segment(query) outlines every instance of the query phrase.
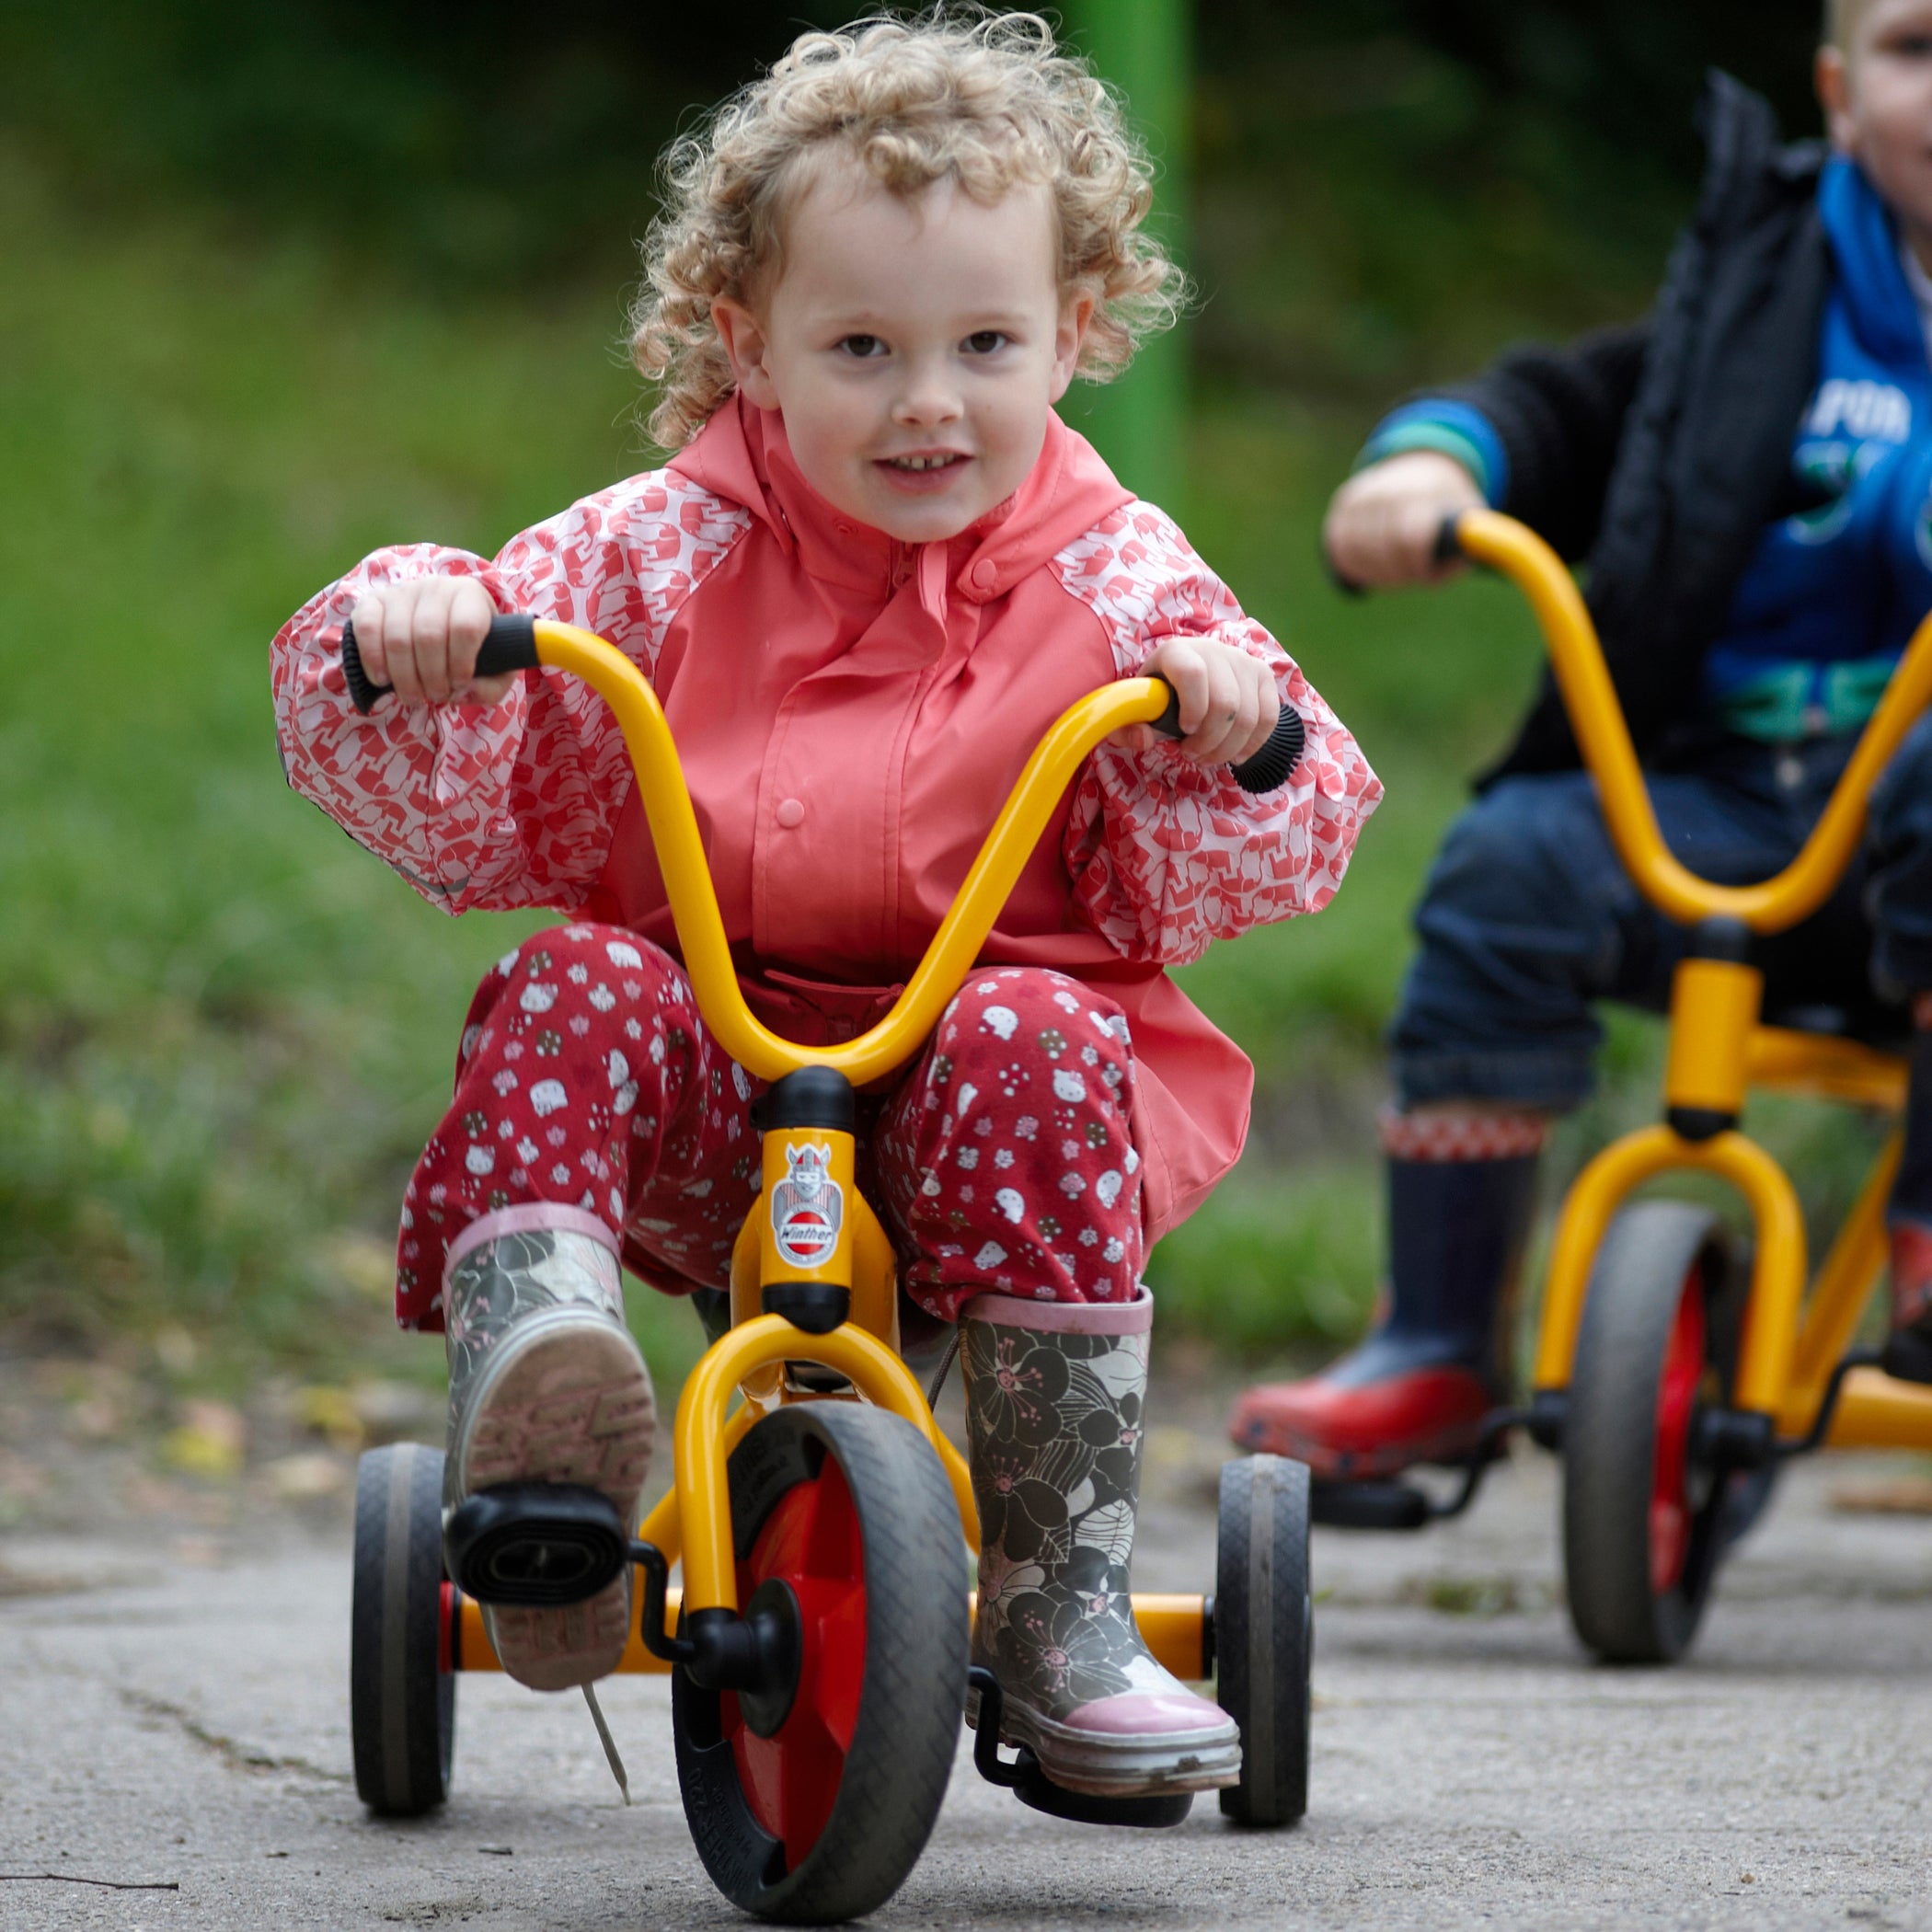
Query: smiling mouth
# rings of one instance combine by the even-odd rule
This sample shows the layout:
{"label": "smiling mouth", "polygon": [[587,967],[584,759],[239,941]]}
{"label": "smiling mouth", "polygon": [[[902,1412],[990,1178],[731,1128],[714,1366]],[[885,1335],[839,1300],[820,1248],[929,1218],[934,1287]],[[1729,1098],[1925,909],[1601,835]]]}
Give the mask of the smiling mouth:
{"label": "smiling mouth", "polygon": [[954,466],[970,459],[962,452],[941,452],[880,459],[883,466],[911,474],[921,474]]}

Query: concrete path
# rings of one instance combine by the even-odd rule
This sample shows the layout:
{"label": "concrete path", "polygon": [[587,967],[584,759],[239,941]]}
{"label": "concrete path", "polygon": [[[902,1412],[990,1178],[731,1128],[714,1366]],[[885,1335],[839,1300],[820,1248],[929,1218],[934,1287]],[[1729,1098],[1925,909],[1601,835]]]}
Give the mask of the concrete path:
{"label": "concrete path", "polygon": [[[975,1778],[964,1754],[927,1857],[876,1925],[940,1926],[1932,1926],[1932,1518],[1845,1512],[1846,1496],[1911,1473],[1899,1462],[1823,1460],[1796,1469],[1764,1527],[1731,1565],[1693,1662],[1671,1672],[1604,1672],[1581,1660],[1558,1602],[1553,1469],[1532,1453],[1499,1475],[1471,1517],[1420,1538],[1317,1536],[1317,1707],[1312,1814],[1299,1830],[1263,1836],[1227,1830],[1210,1803],[1166,1834],[1106,1833],[1041,1819]],[[125,1891],[39,1879],[0,1879],[0,1927],[320,1928],[470,1924],[481,1928],[650,1928],[743,1924],[712,1892],[690,1846],[672,1769],[663,1681],[614,1682],[604,1702],[630,1765],[637,1805],[621,1807],[581,1703],[473,1677],[460,1690],[456,1794],[440,1817],[408,1828],[370,1821],[354,1799],[346,1718],[349,1570],[346,1527],[265,1516],[220,1535],[106,1544],[39,1533],[1,1535],[0,1871],[179,1887]],[[1140,1584],[1200,1589],[1212,1575],[1211,1471],[1220,1454],[1202,1424],[1153,1432]]]}

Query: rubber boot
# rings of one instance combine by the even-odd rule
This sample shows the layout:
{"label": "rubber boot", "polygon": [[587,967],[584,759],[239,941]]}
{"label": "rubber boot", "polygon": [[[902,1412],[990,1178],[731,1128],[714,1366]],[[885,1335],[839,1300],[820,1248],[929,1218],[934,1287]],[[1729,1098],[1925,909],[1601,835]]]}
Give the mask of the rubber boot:
{"label": "rubber boot", "polygon": [[1239,1399],[1229,1426],[1236,1445],[1302,1460],[1322,1480],[1385,1479],[1419,1462],[1458,1462],[1477,1450],[1485,1416],[1508,1395],[1507,1349],[1512,1308],[1535,1204],[1538,1156],[1535,1152],[1490,1159],[1387,1159],[1390,1272],[1387,1310],[1380,1325],[1360,1347],[1312,1379],[1252,1387]]}
{"label": "rubber boot", "polygon": [[[579,1484],[603,1491],[635,1525],[653,1447],[654,1401],[648,1368],[624,1321],[620,1270],[613,1250],[584,1232],[542,1228],[494,1236],[454,1250],[446,1282],[444,1311],[450,1368],[450,1413],[444,1489],[446,1512],[477,1490],[514,1480]],[[590,1683],[614,1670],[625,1650],[630,1624],[630,1569],[586,1603],[554,1608],[484,1606],[485,1627],[506,1673],[536,1690],[558,1690]]]}
{"label": "rubber boot", "polygon": [[[1129,1577],[1136,1518],[1152,1302],[1144,1291],[1133,1304],[1049,1304],[987,1293],[966,1303],[961,1320],[970,1462],[982,1533],[972,1660],[993,1671],[1003,1691],[1002,1740],[1032,1747],[1048,1779],[1070,1790],[1111,1798],[1217,1789],[1239,1778],[1239,1729],[1224,1711],[1192,1694],[1151,1657],[1133,1621]],[[969,1699],[969,1721],[978,1723],[977,1696]]]}

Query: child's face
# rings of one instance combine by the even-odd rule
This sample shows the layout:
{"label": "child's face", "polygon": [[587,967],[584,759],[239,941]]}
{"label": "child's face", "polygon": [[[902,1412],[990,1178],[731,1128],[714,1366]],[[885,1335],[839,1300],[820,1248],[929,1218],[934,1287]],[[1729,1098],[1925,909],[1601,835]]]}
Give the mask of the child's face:
{"label": "child's face", "polygon": [[1070,384],[1093,298],[1061,293],[1052,203],[1044,187],[1021,184],[989,207],[942,181],[914,199],[899,196],[872,183],[848,164],[827,165],[786,222],[781,273],[753,305],[720,300],[713,313],[741,388],[753,405],[781,412],[791,449],[805,478],[838,510],[907,543],[945,540],[1015,492],[1040,455],[1050,410]]}
{"label": "child's face", "polygon": [[1826,47],[1818,57],[1817,84],[1834,146],[1857,158],[1925,259],[1924,243],[1932,241],[1932,0],[1878,0],[1865,13],[1846,52]]}

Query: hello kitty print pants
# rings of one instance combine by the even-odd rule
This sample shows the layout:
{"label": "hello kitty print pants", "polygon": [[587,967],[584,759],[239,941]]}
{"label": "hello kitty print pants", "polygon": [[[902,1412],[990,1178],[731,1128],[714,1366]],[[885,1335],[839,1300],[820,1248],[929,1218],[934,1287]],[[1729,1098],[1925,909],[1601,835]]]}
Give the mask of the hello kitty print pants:
{"label": "hello kitty print pants", "polygon": [[[619,927],[578,923],[536,936],[498,962],[476,995],[462,1035],[454,1102],[420,1160],[407,1192],[398,1250],[397,1320],[404,1328],[442,1329],[443,1281],[451,1257],[494,1235],[546,1226],[571,1226],[616,1245],[632,1268],[661,1287],[728,1286],[733,1237],[759,1191],[761,1165],[751,1105],[762,1089],[708,1035],[684,972],[665,952]],[[1103,995],[1049,969],[989,968],[974,975],[952,1002],[920,1057],[892,1091],[859,1096],[859,1182],[894,1240],[903,1287],[929,1314],[952,1321],[962,1301],[985,1289],[1061,1302],[1127,1302],[1136,1295],[1143,1259],[1140,1161],[1129,1133],[1134,1068],[1125,1016]]]}

